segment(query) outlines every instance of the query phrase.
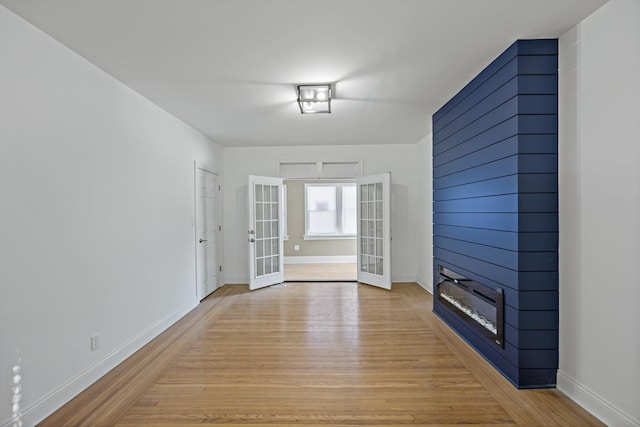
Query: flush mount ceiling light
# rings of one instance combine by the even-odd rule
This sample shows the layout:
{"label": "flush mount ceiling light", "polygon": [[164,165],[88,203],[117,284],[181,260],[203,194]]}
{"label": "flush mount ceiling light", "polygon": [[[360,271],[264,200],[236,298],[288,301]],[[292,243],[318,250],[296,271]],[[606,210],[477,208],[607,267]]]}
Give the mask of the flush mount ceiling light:
{"label": "flush mount ceiling light", "polygon": [[316,84],[312,85],[297,85],[298,96],[297,100],[302,114],[327,113],[331,113],[331,84]]}

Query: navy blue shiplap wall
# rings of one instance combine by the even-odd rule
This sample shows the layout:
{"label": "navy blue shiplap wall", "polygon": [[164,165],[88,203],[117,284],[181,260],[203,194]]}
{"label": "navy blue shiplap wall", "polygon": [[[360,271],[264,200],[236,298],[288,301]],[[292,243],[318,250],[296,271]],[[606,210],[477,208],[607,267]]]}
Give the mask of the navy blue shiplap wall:
{"label": "navy blue shiplap wall", "polygon": [[557,186],[558,70],[557,40],[518,40],[447,103],[433,117],[434,276],[437,284],[437,266],[442,265],[492,289],[498,287],[504,290],[505,303],[504,348],[499,347],[468,326],[434,298],[434,311],[518,387],[525,388],[555,386],[558,363],[558,210]]}

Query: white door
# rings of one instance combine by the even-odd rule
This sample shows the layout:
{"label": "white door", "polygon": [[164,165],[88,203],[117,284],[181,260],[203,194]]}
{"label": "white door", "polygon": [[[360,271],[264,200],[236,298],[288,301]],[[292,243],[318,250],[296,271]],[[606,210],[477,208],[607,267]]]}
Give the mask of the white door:
{"label": "white door", "polygon": [[196,274],[197,288],[196,292],[198,300],[202,300],[218,287],[218,274],[219,268],[217,254],[217,238],[219,229],[218,218],[218,198],[219,188],[217,175],[196,166],[196,250]]}
{"label": "white door", "polygon": [[357,178],[357,213],[358,217],[357,240],[357,281],[364,283],[391,290],[390,251],[391,245],[390,188],[391,178],[390,173],[382,174]]}
{"label": "white door", "polygon": [[253,290],[283,282],[284,278],[283,240],[282,236],[283,226],[280,213],[282,200],[281,200],[283,180],[279,178],[249,176],[248,190],[249,198],[249,229],[248,233],[249,253],[250,289]]}

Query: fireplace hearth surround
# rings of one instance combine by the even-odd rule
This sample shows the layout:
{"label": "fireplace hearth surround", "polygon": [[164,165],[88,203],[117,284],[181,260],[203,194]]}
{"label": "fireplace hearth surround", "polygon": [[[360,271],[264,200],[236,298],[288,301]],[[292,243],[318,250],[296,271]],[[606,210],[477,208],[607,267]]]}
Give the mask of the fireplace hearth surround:
{"label": "fireplace hearth surround", "polygon": [[558,62],[557,39],[518,40],[499,56],[433,116],[433,170],[434,312],[515,385],[520,388],[555,387],[558,364],[558,200],[557,196]]}
{"label": "fireplace hearth surround", "polygon": [[445,305],[469,325],[484,335],[490,340],[500,347],[504,348],[503,317],[503,292],[502,288],[490,289],[440,265],[437,266],[439,274],[439,281],[436,285],[436,297],[441,304]]}

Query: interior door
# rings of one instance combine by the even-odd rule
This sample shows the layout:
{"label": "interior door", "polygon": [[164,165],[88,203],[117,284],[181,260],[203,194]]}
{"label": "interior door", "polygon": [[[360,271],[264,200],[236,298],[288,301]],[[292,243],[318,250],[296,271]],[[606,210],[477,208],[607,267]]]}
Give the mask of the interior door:
{"label": "interior door", "polygon": [[283,180],[279,178],[263,177],[250,175],[248,184],[249,204],[249,229],[248,233],[249,253],[250,289],[253,290],[283,282],[284,278],[283,240],[282,236],[283,226],[280,213],[282,200],[281,200]]}
{"label": "interior door", "polygon": [[218,233],[218,175],[197,167],[196,168],[196,273],[197,288],[196,292],[198,300],[202,300],[218,287],[217,237]]}
{"label": "interior door", "polygon": [[391,243],[390,191],[391,177],[390,173],[381,174],[357,178],[357,213],[358,217],[357,240],[357,281],[390,290],[391,286],[391,259],[390,255]]}

